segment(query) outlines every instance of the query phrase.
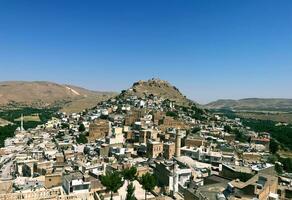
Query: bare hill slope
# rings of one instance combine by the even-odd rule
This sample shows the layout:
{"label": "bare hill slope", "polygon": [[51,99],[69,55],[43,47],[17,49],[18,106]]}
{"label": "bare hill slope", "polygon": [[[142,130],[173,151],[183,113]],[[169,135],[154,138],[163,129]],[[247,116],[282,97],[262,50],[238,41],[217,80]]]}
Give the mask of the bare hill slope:
{"label": "bare hill slope", "polygon": [[279,111],[292,111],[292,99],[271,98],[270,99],[258,98],[246,98],[248,99],[232,100],[220,100],[213,102],[210,103],[206,105],[205,106],[210,109],[224,109],[243,110],[258,110]]}
{"label": "bare hill slope", "polygon": [[[107,99],[111,97],[116,94],[109,92],[97,92],[74,86],[58,84],[56,83],[41,81],[30,82],[18,81],[12,81],[8,82],[0,82],[0,106],[4,107],[11,104],[16,105],[36,107],[51,107],[59,105],[65,109],[68,105],[74,104],[74,102],[81,102],[86,105],[87,99],[91,101],[94,99],[95,100],[94,104],[98,103],[98,101]],[[90,104],[85,106],[85,107],[77,103],[76,107],[78,107],[81,109],[77,109],[71,108],[75,111],[82,111],[80,110],[92,105]]]}

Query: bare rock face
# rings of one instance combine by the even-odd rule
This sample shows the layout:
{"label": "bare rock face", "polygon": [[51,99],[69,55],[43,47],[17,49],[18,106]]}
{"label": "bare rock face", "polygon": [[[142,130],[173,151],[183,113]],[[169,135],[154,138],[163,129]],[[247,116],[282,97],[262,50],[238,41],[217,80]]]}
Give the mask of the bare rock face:
{"label": "bare rock face", "polygon": [[188,99],[174,86],[173,86],[168,82],[164,80],[156,79],[151,79],[147,81],[141,80],[139,81],[134,83],[132,87],[127,90],[123,91],[121,95],[126,97],[131,96],[136,96],[142,98],[146,97],[151,95],[163,98],[164,99],[168,99],[172,101],[174,101],[178,104],[185,105],[192,103],[192,101]]}

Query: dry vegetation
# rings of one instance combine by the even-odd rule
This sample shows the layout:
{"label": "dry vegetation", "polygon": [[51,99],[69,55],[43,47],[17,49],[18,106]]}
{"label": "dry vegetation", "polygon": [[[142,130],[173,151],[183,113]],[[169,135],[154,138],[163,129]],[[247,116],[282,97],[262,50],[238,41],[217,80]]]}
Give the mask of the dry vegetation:
{"label": "dry vegetation", "polygon": [[[33,114],[31,115],[23,116],[23,121],[26,122],[31,121],[36,122],[40,122],[41,121],[39,115],[37,114]],[[22,117],[18,118],[13,121],[18,122],[22,119],[20,118]]]}
{"label": "dry vegetation", "polygon": [[210,109],[229,109],[239,111],[239,110],[244,111],[242,110],[257,111],[292,111],[292,99],[287,99],[273,98],[269,99],[259,98],[246,98],[248,99],[232,100],[218,100],[210,103],[206,105],[205,106]]}
{"label": "dry vegetation", "polygon": [[245,118],[255,119],[262,120],[269,120],[277,122],[292,123],[292,113],[285,113],[279,112],[275,113],[267,112],[236,112],[236,114],[238,117]]}
{"label": "dry vegetation", "polygon": [[113,96],[115,95],[113,94],[111,95],[106,95],[94,96],[90,96],[86,98],[78,99],[71,102],[65,104],[60,111],[63,112],[70,113],[74,113],[79,112],[85,109],[92,108],[96,106],[98,102],[100,102],[108,99]]}
{"label": "dry vegetation", "polygon": [[292,152],[290,151],[281,151],[283,150],[279,151],[278,153],[281,157],[292,158]]}
{"label": "dry vegetation", "polygon": [[6,126],[10,124],[11,124],[13,123],[4,119],[0,118],[0,127],[2,127]]}
{"label": "dry vegetation", "polygon": [[115,93],[109,92],[97,92],[74,86],[58,84],[50,82],[27,82],[16,81],[12,82],[0,82],[0,105],[2,108],[11,109],[23,107],[45,108],[46,107],[59,107],[64,109],[61,111],[72,112],[79,112],[87,108],[90,108],[96,105],[99,101],[107,99],[115,95]]}

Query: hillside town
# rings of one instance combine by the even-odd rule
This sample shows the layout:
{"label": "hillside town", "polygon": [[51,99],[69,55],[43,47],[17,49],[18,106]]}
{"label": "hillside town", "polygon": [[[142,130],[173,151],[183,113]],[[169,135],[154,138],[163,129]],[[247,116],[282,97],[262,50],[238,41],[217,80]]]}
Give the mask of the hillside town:
{"label": "hillside town", "polygon": [[266,132],[255,132],[244,126],[239,118],[229,119],[224,116],[213,114],[191,102],[183,104],[154,94],[146,94],[142,96],[134,96],[130,90],[108,100],[100,103],[95,107],[79,113],[59,113],[45,124],[24,131],[23,120],[14,137],[5,139],[5,147],[0,149],[0,161],[1,165],[0,182],[0,200],[13,199],[67,199],[96,200],[157,199],[216,200],[269,200],[292,199],[292,174],[283,172],[279,173],[280,163],[271,163],[270,152],[270,134]]}

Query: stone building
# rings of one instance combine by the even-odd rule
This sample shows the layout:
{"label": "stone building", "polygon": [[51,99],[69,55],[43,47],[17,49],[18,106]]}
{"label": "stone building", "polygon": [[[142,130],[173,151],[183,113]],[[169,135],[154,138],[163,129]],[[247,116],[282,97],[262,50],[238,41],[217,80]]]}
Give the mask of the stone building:
{"label": "stone building", "polygon": [[161,121],[160,125],[159,126],[160,130],[163,132],[165,132],[167,129],[172,128],[186,130],[190,129],[190,126],[183,121],[181,120],[174,119],[174,118],[169,116],[165,116]]}
{"label": "stone building", "polygon": [[165,116],[165,112],[159,111],[157,111],[153,113],[153,119],[152,117],[153,122],[155,125],[159,125],[159,123],[163,118]]}
{"label": "stone building", "polygon": [[200,147],[204,145],[204,138],[198,137],[187,137],[185,140],[185,146],[192,147]]}
{"label": "stone building", "polygon": [[128,113],[127,114],[125,118],[125,124],[126,126],[130,126],[134,124],[135,122],[140,120],[140,118],[145,117],[143,116],[147,113],[146,112],[144,109],[140,109],[138,110],[133,110]]}
{"label": "stone building", "polygon": [[46,189],[51,189],[49,188],[57,187],[62,185],[62,174],[60,173],[52,173],[54,174],[49,174],[45,176],[45,185]]}
{"label": "stone building", "polygon": [[163,153],[163,144],[161,142],[149,140],[147,142],[147,154],[149,158],[156,158]]}
{"label": "stone building", "polygon": [[63,176],[62,183],[63,188],[64,190],[67,194],[76,193],[88,193],[90,189],[90,182],[87,181],[89,180],[86,180],[81,172],[76,172]]}
{"label": "stone building", "polygon": [[245,182],[237,181],[239,180],[234,180],[230,182],[227,189],[232,192],[231,193],[229,197],[229,198],[236,197],[236,198],[249,199],[257,198],[258,199],[269,199],[270,194],[277,194],[278,180],[277,176],[273,176],[265,174],[258,174],[253,177]]}
{"label": "stone building", "polygon": [[141,130],[139,136],[139,143],[146,143],[148,139],[157,140],[157,136],[158,134],[157,130],[152,129],[148,129],[146,130]]}
{"label": "stone building", "polygon": [[164,152],[163,151],[164,158],[169,159],[170,159],[174,156],[175,152],[175,143],[171,142],[167,142],[163,144],[163,148]]}
{"label": "stone building", "polygon": [[92,123],[90,124],[89,129],[89,136],[88,138],[90,142],[97,140],[95,139],[100,139],[105,138],[108,134],[110,130],[110,125],[108,120],[98,119]]}

